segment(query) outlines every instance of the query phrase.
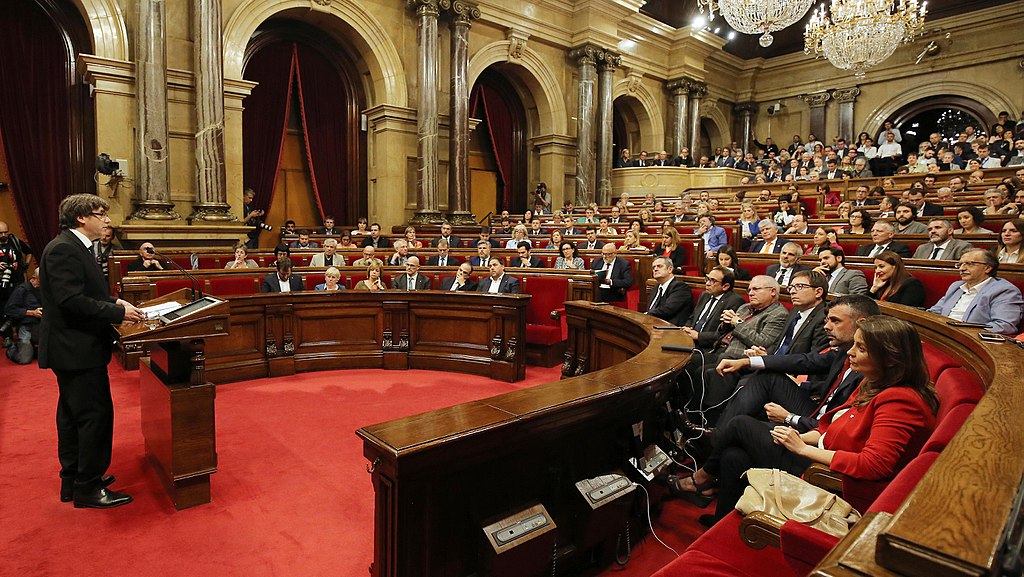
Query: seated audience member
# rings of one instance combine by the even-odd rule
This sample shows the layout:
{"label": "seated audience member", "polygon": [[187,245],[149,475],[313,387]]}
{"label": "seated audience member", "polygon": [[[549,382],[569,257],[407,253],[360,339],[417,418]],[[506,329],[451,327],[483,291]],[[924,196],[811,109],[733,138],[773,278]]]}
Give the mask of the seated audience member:
{"label": "seated audience member", "polygon": [[777,200],[778,205],[776,209],[772,214],[772,219],[780,229],[789,227],[793,218],[797,213],[790,205],[791,197],[789,194],[783,194]]}
{"label": "seated audience member", "polygon": [[405,263],[405,274],[399,275],[392,279],[391,288],[398,290],[406,290],[410,291],[423,290],[429,290],[431,287],[430,279],[423,275],[419,275],[420,263],[419,258],[415,256],[409,256]]}
{"label": "seated audience member", "polygon": [[627,291],[632,287],[633,281],[630,261],[616,256],[616,245],[610,241],[602,247],[602,258],[594,259],[591,269],[598,278],[599,288],[598,302],[617,302],[625,300]]}
{"label": "seated audience member", "polygon": [[614,236],[618,235],[618,231],[615,228],[611,227],[610,222],[608,217],[602,216],[599,221],[599,224],[597,230],[597,234],[600,236],[606,236],[604,237]]}
{"label": "seated audience member", "polygon": [[298,240],[291,243],[290,248],[295,249],[309,249],[320,248],[319,243],[310,240],[310,232],[304,229],[298,232]]}
{"label": "seated audience member", "polygon": [[879,203],[879,199],[871,198],[869,196],[869,187],[865,185],[859,185],[855,191],[855,197],[852,203],[853,208],[864,207],[876,205]]}
{"label": "seated audience member", "polygon": [[43,313],[41,300],[39,271],[37,267],[29,276],[28,280],[14,288],[9,297],[4,308],[4,314],[12,321],[14,332],[14,337],[6,352],[8,358],[16,364],[23,365],[31,363],[35,355],[35,351],[39,341],[39,327]]}
{"label": "seated audience member", "polygon": [[938,188],[936,191],[936,201],[946,204],[954,202],[954,196],[951,188],[947,186]]}
{"label": "seated audience member", "polygon": [[395,251],[387,260],[387,266],[404,266],[410,257],[408,242],[404,239],[396,239],[393,246]]}
{"label": "seated audience member", "polygon": [[901,203],[896,206],[895,213],[895,233],[900,235],[913,234],[926,234],[928,230],[927,226],[916,221],[916,213],[913,205],[909,203]]}
{"label": "seated audience member", "polygon": [[292,274],[293,262],[288,257],[277,260],[276,265],[276,272],[270,273],[263,278],[261,285],[261,293],[267,293],[294,292],[302,292],[304,288],[301,276],[296,274]]}
{"label": "seated audience member", "polygon": [[317,234],[341,236],[342,232],[341,229],[335,227],[335,220],[333,216],[329,215],[324,217],[324,226],[316,231]]}
{"label": "seated audience member", "polygon": [[815,269],[825,275],[829,280],[828,292],[832,294],[856,294],[863,295],[868,292],[868,286],[864,273],[858,270],[845,268],[845,253],[839,245],[833,245],[819,250],[818,254],[819,266]]}
{"label": "seated audience member", "polygon": [[450,248],[447,240],[440,238],[436,244],[437,254],[429,257],[427,260],[427,266],[436,267],[458,266],[462,263],[461,259],[449,254]]}
{"label": "seated audience member", "polygon": [[469,264],[474,267],[487,267],[490,260],[490,253],[492,246],[488,240],[481,239],[476,243],[478,254],[469,259]]}
{"label": "seated audience member", "polygon": [[724,268],[738,281],[749,281],[751,278],[751,273],[742,267],[738,255],[732,246],[727,245],[720,248],[717,254],[715,263],[719,266]]}
{"label": "seated audience member", "polygon": [[336,253],[338,245],[338,241],[333,238],[327,238],[323,244],[324,252],[313,255],[310,262],[310,267],[334,267],[345,266],[346,262],[343,256]]}
{"label": "seated audience member", "polygon": [[586,239],[578,243],[577,246],[580,250],[599,250],[604,244],[597,236],[597,228],[593,225],[587,225],[585,231]]}
{"label": "seated audience member", "polygon": [[431,241],[431,247],[437,247],[442,240],[446,241],[450,248],[460,248],[462,242],[460,238],[452,234],[452,225],[448,222],[442,222],[440,229],[440,235]]}
{"label": "seated audience member", "polygon": [[690,318],[685,321],[683,331],[694,340],[695,346],[704,351],[710,351],[717,340],[722,319],[722,313],[726,310],[736,310],[744,304],[744,299],[733,291],[735,279],[731,270],[721,266],[715,266],[705,276],[705,290],[698,299]]}
{"label": "seated audience member", "polygon": [[250,268],[258,268],[259,266],[255,260],[247,258],[247,247],[243,242],[235,246],[234,254],[235,258],[226,264],[224,268],[227,269]]}
{"label": "seated audience member", "polygon": [[532,246],[532,242],[528,239],[528,230],[526,226],[520,224],[514,227],[512,233],[512,238],[506,242],[505,247],[507,249],[514,249],[524,242]]}
{"label": "seated audience member", "polygon": [[1015,264],[1024,262],[1024,254],[1021,250],[1022,244],[1022,233],[1024,233],[1024,221],[1018,218],[1006,222],[1003,226],[998,241],[999,245],[998,256],[999,263],[1008,263]]}
{"label": "seated audience member", "polygon": [[981,226],[985,222],[985,217],[981,209],[972,206],[970,207],[961,207],[958,211],[956,216],[960,227],[954,231],[955,236],[968,235],[992,235],[997,233]]}
{"label": "seated audience member", "polygon": [[339,241],[338,248],[344,250],[354,249],[358,247],[353,243],[352,243],[350,234],[344,231],[341,236],[341,240]]}
{"label": "seated audience member", "polygon": [[521,268],[544,268],[544,262],[541,258],[531,256],[531,245],[525,241],[518,244],[517,251],[518,256],[512,259],[509,266]]}
{"label": "seated audience member", "polygon": [[362,248],[362,258],[358,259],[352,263],[352,266],[359,267],[365,267],[374,264],[381,266],[384,264],[382,260],[375,257],[375,250],[373,246],[367,246]]}
{"label": "seated audience member", "polygon": [[759,224],[761,239],[753,241],[750,247],[750,252],[768,254],[781,252],[782,248],[788,241],[783,238],[778,236],[779,228],[777,224],[772,220],[768,219],[764,219]]}
{"label": "seated audience member", "polygon": [[325,271],[325,282],[316,285],[314,290],[319,291],[333,291],[346,290],[345,285],[340,283],[341,275],[340,271],[336,267],[332,266]]}
{"label": "seated audience member", "polygon": [[454,292],[476,292],[478,283],[470,278],[473,271],[472,267],[467,263],[462,263],[459,266],[454,277],[445,278],[441,280],[440,290]]}
{"label": "seated audience member", "polygon": [[580,235],[584,234],[583,230],[576,227],[573,218],[570,216],[563,216],[562,223],[563,227],[561,231],[563,236],[567,236]]}
{"label": "seated audience member", "polygon": [[368,226],[368,219],[365,217],[359,217],[357,220],[357,228],[351,231],[350,235],[354,237],[359,236],[365,236],[369,234]]}
{"label": "seated audience member", "polygon": [[759,236],[760,232],[759,224],[760,220],[757,213],[755,205],[752,203],[745,202],[740,204],[741,210],[741,214],[737,221],[740,226],[740,231],[742,238],[742,247],[745,251],[749,249],[753,240]]}
{"label": "seated audience member", "polygon": [[[867,481],[889,481],[919,452],[934,428],[939,402],[930,381],[919,335],[913,325],[900,319],[879,315],[859,321],[849,353],[850,368],[863,376],[856,395],[851,395],[841,416],[835,411],[822,415],[817,428],[801,434],[796,428],[781,425],[768,428],[763,422],[746,415],[736,416],[718,435],[719,459],[707,463],[689,479],[670,478],[674,492],[700,494],[717,484],[719,489],[716,513],[700,518],[703,525],[713,524],[733,510],[747,485],[743,475],[750,467],[779,468],[799,477],[812,463],[821,463],[846,476]],[[860,496],[868,503],[885,488],[880,482],[875,488],[876,494]]]}
{"label": "seated audience member", "polygon": [[910,192],[909,202],[914,207],[918,218],[937,216],[941,216],[944,212],[942,206],[932,203],[926,201],[925,196],[925,190],[915,189]]}
{"label": "seated audience member", "polygon": [[283,231],[285,235],[293,235],[297,234],[297,226],[294,220],[288,219],[284,224]]}
{"label": "seated audience member", "polygon": [[290,247],[284,243],[279,243],[275,248],[275,261],[284,258],[290,258]]}
{"label": "seated audience member", "polygon": [[793,217],[788,228],[786,229],[785,234],[789,235],[792,234],[802,235],[811,234],[806,217],[802,214],[795,214]]}
{"label": "seated audience member", "polygon": [[1001,214],[1001,209],[1008,201],[1008,199],[1003,192],[995,188],[991,188],[986,190],[983,196],[984,202],[983,214],[988,215],[992,215]]}
{"label": "seated audience member", "polygon": [[895,210],[899,203],[899,202],[895,197],[889,196],[885,196],[880,200],[876,217],[880,219],[889,218],[895,218]]}
{"label": "seated audience member", "polygon": [[491,239],[491,233],[490,228],[486,226],[482,226],[479,233],[477,241],[470,245],[473,246],[477,246],[480,241],[484,241],[490,244],[491,248],[500,248],[501,246],[500,242],[496,239]]}
{"label": "seated audience member", "polygon": [[649,251],[646,246],[642,245],[637,234],[631,230],[627,230],[624,235],[624,240],[619,249],[644,254]]}
{"label": "seated audience member", "polygon": [[874,221],[870,214],[869,210],[861,208],[854,208],[850,213],[848,219],[848,226],[845,232],[851,234],[870,234]]}
{"label": "seated audience member", "polygon": [[918,259],[941,260],[958,260],[964,251],[973,248],[971,244],[961,240],[953,238],[953,226],[948,220],[941,218],[934,218],[928,222],[927,232],[929,236],[929,242],[918,247],[914,254],[913,258]]}
{"label": "seated audience member", "polygon": [[984,324],[987,331],[1008,335],[1018,335],[1024,306],[1020,290],[1012,283],[996,276],[999,264],[997,257],[987,250],[974,249],[963,253],[958,263],[961,280],[952,284],[942,298],[927,310],[961,322]]}
{"label": "seated audience member", "polygon": [[520,293],[520,285],[518,279],[510,275],[506,275],[504,269],[505,267],[500,258],[496,257],[491,257],[488,266],[490,275],[478,283],[477,292],[492,293],[503,293],[516,294]]}
{"label": "seated audience member", "polygon": [[813,236],[811,245],[803,251],[805,255],[817,255],[820,249],[832,246],[832,238],[836,238],[836,230],[831,227],[818,227],[815,231]]}
{"label": "seated audience member", "polygon": [[140,246],[138,252],[138,257],[127,265],[127,272],[149,272],[161,270],[165,270],[163,265],[156,257],[154,245],[149,242],[143,242]]}
{"label": "seated audience member", "polygon": [[883,221],[873,223],[871,230],[872,244],[860,245],[857,250],[857,256],[864,256],[873,257],[885,250],[892,250],[904,258],[911,258],[911,252],[908,246],[901,242],[892,240],[895,234],[895,228],[891,223]]}
{"label": "seated audience member", "polygon": [[779,254],[779,264],[774,264],[767,267],[765,275],[773,277],[780,286],[785,287],[789,285],[793,277],[796,272],[809,269],[809,267],[799,264],[802,251],[797,243],[789,242],[782,248]]}
{"label": "seated audience member", "polygon": [[906,269],[902,259],[899,255],[891,251],[884,251],[874,258],[875,273],[872,285],[869,290],[869,295],[877,300],[921,308],[925,303],[925,292],[923,284],[920,280],[913,277]]}
{"label": "seated audience member", "polygon": [[551,231],[548,242],[544,248],[550,249],[554,249],[559,250],[563,240],[562,235],[560,230],[556,229]]}
{"label": "seated audience member", "polygon": [[416,229],[412,226],[408,226],[405,230],[405,239],[410,249],[420,249],[424,247],[424,243],[416,238]]}
{"label": "seated audience member", "polygon": [[818,193],[823,195],[825,204],[827,206],[838,206],[843,202],[841,194],[838,190],[832,191],[828,183],[820,183],[817,188]]}
{"label": "seated audience member", "polygon": [[689,318],[693,310],[693,302],[689,287],[682,281],[674,278],[673,271],[674,266],[670,259],[663,257],[656,257],[652,263],[652,278],[659,284],[650,292],[649,303],[645,313],[679,326]]}
{"label": "seated audience member", "polygon": [[[654,253],[655,255],[668,258],[673,262],[674,268],[673,270],[674,274],[685,274],[686,256],[686,249],[679,244],[680,240],[678,231],[674,227],[665,230],[662,236],[662,243],[655,248]],[[707,218],[702,216],[701,218]]]}
{"label": "seated audience member", "polygon": [[371,246],[376,249],[383,248],[387,248],[392,246],[391,240],[381,234],[381,226],[377,223],[372,223],[369,228],[369,232],[363,240],[362,245],[364,247]]}
{"label": "seated audience member", "polygon": [[[113,228],[108,225],[103,228],[100,238],[93,242],[92,247],[93,254],[102,269],[105,278],[109,278],[109,260],[115,249],[119,250],[121,248],[120,244],[114,237]],[[6,227],[6,223],[0,223],[0,227]]]}
{"label": "seated audience member", "polygon": [[383,264],[377,259],[373,259],[373,262],[370,262],[366,265],[367,269],[367,276],[365,280],[361,280],[355,285],[354,290],[365,290],[373,292],[386,290],[382,276],[382,272]]}
{"label": "seated audience member", "polygon": [[728,245],[728,240],[725,230],[721,227],[715,225],[715,216],[710,215],[702,215],[698,220],[698,227],[695,231],[695,234],[700,235],[704,241],[705,253],[708,258],[712,258],[722,247]]}

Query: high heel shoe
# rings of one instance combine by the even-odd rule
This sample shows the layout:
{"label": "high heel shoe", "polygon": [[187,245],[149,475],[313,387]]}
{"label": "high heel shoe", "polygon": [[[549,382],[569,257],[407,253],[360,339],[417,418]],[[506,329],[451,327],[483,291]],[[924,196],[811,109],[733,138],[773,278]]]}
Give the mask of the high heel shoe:
{"label": "high heel shoe", "polygon": [[[704,483],[697,483],[693,476],[685,477],[669,476],[667,480],[670,491],[673,495],[689,502],[701,508],[707,507],[716,497],[714,490],[717,484],[717,480],[711,479]],[[679,482],[688,477],[693,483],[695,490],[685,490],[679,487]],[[709,495],[705,491],[713,491]]]}

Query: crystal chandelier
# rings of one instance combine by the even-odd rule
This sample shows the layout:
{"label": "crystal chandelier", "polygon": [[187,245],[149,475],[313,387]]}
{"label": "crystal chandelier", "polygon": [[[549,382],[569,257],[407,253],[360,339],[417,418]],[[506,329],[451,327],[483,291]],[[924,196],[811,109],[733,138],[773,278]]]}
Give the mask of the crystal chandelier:
{"label": "crystal chandelier", "polygon": [[863,77],[865,70],[889,58],[901,43],[911,42],[921,31],[926,13],[926,1],[919,5],[917,0],[838,0],[831,0],[831,21],[823,3],[818,11],[813,13],[805,31],[805,53],[825,57],[837,68],[854,71],[858,77]]}
{"label": "crystal chandelier", "polygon": [[700,11],[706,6],[709,12],[709,19],[713,19],[716,8],[723,15],[730,26],[741,33],[750,34],[762,33],[758,43],[763,47],[769,47],[774,39],[771,32],[781,30],[799,21],[809,9],[814,0],[697,0]]}

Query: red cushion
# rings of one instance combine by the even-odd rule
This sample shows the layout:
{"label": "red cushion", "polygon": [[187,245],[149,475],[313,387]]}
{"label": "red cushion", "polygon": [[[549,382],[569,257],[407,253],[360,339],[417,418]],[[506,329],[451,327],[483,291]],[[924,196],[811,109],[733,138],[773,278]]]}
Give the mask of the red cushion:
{"label": "red cushion", "polygon": [[199,268],[204,269],[218,269],[222,268],[217,257],[199,257]]}
{"label": "red cushion", "polygon": [[899,508],[934,462],[939,454],[935,452],[923,452],[913,460],[890,482],[888,486],[874,501],[867,511],[893,513]]}
{"label": "red cushion", "polygon": [[[764,275],[768,266],[769,266],[774,263],[763,260],[759,261],[751,260],[741,260],[741,266],[750,272],[751,276]],[[778,264],[778,261],[775,261],[774,264]]]}
{"label": "red cushion", "polygon": [[936,392],[939,398],[940,406],[937,417],[940,423],[954,407],[965,403],[976,404],[984,394],[984,389],[978,377],[972,372],[961,367],[952,367],[946,369],[935,381]]}
{"label": "red cushion", "polygon": [[947,353],[938,349],[927,342],[922,342],[924,357],[929,371],[930,377],[933,382],[937,382],[940,375],[946,369],[960,366],[959,362]]}
{"label": "red cushion", "polygon": [[780,534],[780,548],[791,569],[798,575],[807,575],[838,542],[839,538],[825,532],[794,521],[787,521],[782,527]]}
{"label": "red cushion", "polygon": [[183,288],[192,288],[193,284],[191,280],[185,279],[168,279],[166,280],[160,280],[155,282],[156,293],[155,297],[161,297]]}
{"label": "red cushion", "polygon": [[951,408],[940,421],[938,425],[922,448],[922,453],[927,452],[942,452],[956,434],[973,411],[976,405],[973,403],[964,403]]}
{"label": "red cushion", "polygon": [[738,576],[761,577],[791,577],[795,575],[786,563],[781,551],[773,547],[756,550],[747,547],[742,541],[739,535],[739,524],[742,518],[735,510],[724,518],[700,537],[680,556],[657,572],[651,577],[734,577]]}
{"label": "red cushion", "polygon": [[257,279],[252,277],[241,277],[233,276],[231,277],[217,277],[209,279],[210,294],[217,296],[225,296],[255,294],[257,290]]}
{"label": "red cushion", "polygon": [[568,278],[536,276],[538,277],[524,277],[521,286],[522,293],[531,295],[531,299],[526,311],[526,321],[528,325],[560,326],[560,322],[550,318],[551,312],[564,307],[568,284]]}
{"label": "red cushion", "polygon": [[307,291],[315,290],[316,285],[325,283],[325,274],[322,272],[318,273],[308,273],[304,275],[304,284]]}
{"label": "red cushion", "polygon": [[563,338],[561,327],[555,326],[528,324],[526,327],[526,340],[528,344],[549,346],[562,342]]}
{"label": "red cushion", "polygon": [[948,271],[931,271],[917,270],[913,272],[913,276],[921,281],[925,290],[925,306],[928,307],[932,306],[940,300],[945,294],[952,283],[956,281],[961,280],[957,272],[952,269]]}

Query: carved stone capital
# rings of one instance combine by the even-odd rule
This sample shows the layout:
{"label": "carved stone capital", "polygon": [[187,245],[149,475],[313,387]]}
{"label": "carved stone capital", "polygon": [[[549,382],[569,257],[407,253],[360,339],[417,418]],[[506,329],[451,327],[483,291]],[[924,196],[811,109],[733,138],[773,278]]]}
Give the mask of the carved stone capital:
{"label": "carved stone capital", "polygon": [[407,5],[414,10],[417,16],[438,16],[440,12],[440,9],[438,0],[407,0]]}
{"label": "carved stone capital", "polygon": [[602,54],[602,55],[599,61],[599,69],[606,71],[610,70],[613,71],[621,65],[622,58],[619,54],[606,50]]}
{"label": "carved stone capital", "polygon": [[510,61],[517,61],[521,59],[525,51],[530,35],[524,31],[509,28],[507,31],[506,36],[509,42],[508,55]]}
{"label": "carved stone capital", "polygon": [[757,112],[758,106],[756,102],[746,102],[742,103],[739,103],[734,106],[734,112],[745,116],[747,115],[751,115]]}
{"label": "carved stone capital", "polygon": [[476,5],[464,2],[460,0],[455,0],[446,9],[450,16],[452,26],[463,26],[467,27],[471,26],[472,20],[480,18],[481,14],[480,10]]}
{"label": "carved stone capital", "polygon": [[689,93],[694,80],[687,77],[681,77],[683,78],[674,79],[667,82],[665,86],[665,89],[674,96],[680,96]]}
{"label": "carved stone capital", "polygon": [[580,67],[589,66],[596,66],[597,61],[603,58],[604,50],[598,46],[591,44],[587,44],[569,50],[569,57],[576,61]]}
{"label": "carved stone capital", "polygon": [[697,99],[702,98],[707,95],[708,91],[708,87],[706,83],[699,81],[692,81],[690,87],[690,93],[692,98]]}
{"label": "carved stone capital", "polygon": [[831,98],[835,101],[841,103],[854,102],[861,92],[858,87],[852,87],[850,88],[838,89],[831,91]]}
{"label": "carved stone capital", "polygon": [[326,7],[331,5],[332,1],[333,0],[313,0],[315,4]]}
{"label": "carved stone capital", "polygon": [[827,91],[823,92],[812,93],[799,96],[799,98],[812,108],[824,107],[831,97],[829,93]]}
{"label": "carved stone capital", "polygon": [[635,71],[631,71],[626,78],[627,82],[626,91],[631,95],[636,93],[639,89],[642,83],[642,73]]}

